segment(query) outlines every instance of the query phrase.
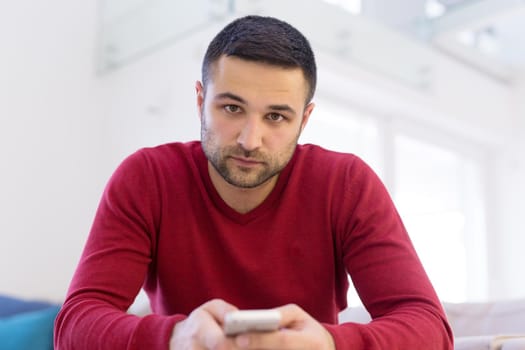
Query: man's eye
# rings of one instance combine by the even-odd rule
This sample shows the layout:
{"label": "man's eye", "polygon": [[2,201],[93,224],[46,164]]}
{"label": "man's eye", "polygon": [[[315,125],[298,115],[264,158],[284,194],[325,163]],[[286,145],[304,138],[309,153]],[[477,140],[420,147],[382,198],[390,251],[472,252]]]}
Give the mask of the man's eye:
{"label": "man's eye", "polygon": [[283,121],[285,118],[284,119],[283,115],[276,113],[272,113],[268,115],[268,118],[270,121],[277,122]]}
{"label": "man's eye", "polygon": [[227,112],[232,113],[236,113],[240,111],[240,107],[235,105],[227,105],[225,106],[224,107],[224,108]]}

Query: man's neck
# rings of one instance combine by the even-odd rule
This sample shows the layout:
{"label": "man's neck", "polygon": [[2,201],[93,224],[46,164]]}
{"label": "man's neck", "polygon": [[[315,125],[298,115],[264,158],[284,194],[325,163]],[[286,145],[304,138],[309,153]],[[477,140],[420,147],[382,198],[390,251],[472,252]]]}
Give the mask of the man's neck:
{"label": "man's neck", "polygon": [[264,201],[274,188],[278,178],[278,174],[264,183],[254,188],[242,188],[234,186],[225,181],[224,179],[208,161],[208,170],[210,177],[212,183],[221,197],[229,207],[242,214],[246,213],[254,209]]}

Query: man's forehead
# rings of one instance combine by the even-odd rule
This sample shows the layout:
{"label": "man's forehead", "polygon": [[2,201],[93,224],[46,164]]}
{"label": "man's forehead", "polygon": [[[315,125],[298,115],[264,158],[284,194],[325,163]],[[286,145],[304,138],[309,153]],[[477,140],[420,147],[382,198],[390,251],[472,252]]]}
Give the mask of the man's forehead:
{"label": "man's forehead", "polygon": [[285,98],[296,97],[304,99],[308,90],[308,84],[300,68],[284,68],[279,66],[258,62],[246,60],[235,57],[222,57],[214,65],[207,83],[211,86],[215,94],[231,93],[237,96],[242,97],[253,93]]}

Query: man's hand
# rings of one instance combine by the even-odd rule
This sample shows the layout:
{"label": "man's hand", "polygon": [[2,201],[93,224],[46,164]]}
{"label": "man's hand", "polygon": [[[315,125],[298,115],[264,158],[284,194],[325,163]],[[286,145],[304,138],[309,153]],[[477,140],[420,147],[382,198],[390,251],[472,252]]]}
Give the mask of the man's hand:
{"label": "man's hand", "polygon": [[263,349],[274,350],[299,349],[306,350],[310,349],[315,350],[336,350],[333,339],[329,332],[318,322],[298,306],[290,304],[276,309],[281,312],[281,329],[274,332],[252,332],[239,335],[235,337],[235,343],[239,349]]}
{"label": "man's hand", "polygon": [[234,339],[225,336],[222,327],[224,317],[227,312],[238,310],[233,305],[229,304],[222,300],[216,299],[208,302],[195,309],[185,320],[176,324],[173,331],[170,342],[170,350],[199,350],[210,349],[219,350],[236,349]]}
{"label": "man's hand", "polygon": [[232,337],[225,336],[222,326],[224,322],[224,317],[227,312],[238,310],[236,307],[221,300],[212,300],[195,309],[186,320],[179,322],[174,328],[170,343],[170,350],[237,350],[242,349],[275,350],[299,349],[304,350],[335,350],[333,339],[327,330],[307,313],[296,305],[288,305],[276,308],[281,314],[280,330],[271,332],[253,332],[245,333]]}

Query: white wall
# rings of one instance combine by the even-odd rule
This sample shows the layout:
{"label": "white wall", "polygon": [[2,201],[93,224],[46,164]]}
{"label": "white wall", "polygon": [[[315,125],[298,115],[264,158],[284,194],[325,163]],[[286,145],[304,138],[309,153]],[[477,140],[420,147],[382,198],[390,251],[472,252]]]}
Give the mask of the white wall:
{"label": "white wall", "polygon": [[[222,24],[206,28],[190,37],[112,72],[98,76],[94,74],[94,48],[97,31],[96,2],[73,2],[57,0],[43,4],[23,0],[6,5],[0,10],[1,36],[10,33],[2,43],[2,60],[0,64],[1,169],[0,222],[0,292],[62,300],[90,226],[103,186],[114,168],[126,155],[140,147],[175,140],[195,139],[199,137],[199,125],[195,109],[194,82],[199,79],[201,58],[208,42]],[[425,94],[352,64],[339,62],[329,53],[319,52],[319,94],[334,96],[378,111],[404,123],[422,123],[458,134],[497,151],[504,147],[507,161],[501,160],[495,182],[502,188],[491,193],[507,208],[492,217],[492,233],[498,235],[498,259],[491,271],[500,275],[501,285],[492,292],[493,297],[525,295],[525,286],[513,277],[519,274],[523,259],[514,242],[522,242],[523,225],[519,220],[523,203],[523,187],[520,180],[524,174],[522,156],[514,150],[524,144],[516,135],[513,147],[507,147],[508,133],[523,134],[524,99],[513,97],[512,91],[442,56],[435,57],[433,86]],[[514,254],[504,255],[505,248],[513,249]],[[520,197],[514,188],[521,188]]]}
{"label": "white wall", "polygon": [[196,109],[195,82],[200,79],[200,69],[202,57],[212,34],[221,28],[215,25],[211,30],[202,30],[188,38],[178,41],[176,45],[167,47],[159,52],[144,57],[113,71],[104,73],[99,78],[104,90],[103,94],[105,113],[108,117],[106,126],[110,137],[109,157],[112,164],[118,163],[124,157],[138,148],[171,141],[184,141],[198,139],[200,134],[200,126]]}
{"label": "white wall", "polygon": [[525,297],[525,281],[521,270],[525,264],[525,257],[523,250],[525,243],[525,222],[523,216],[525,208],[525,103],[525,79],[516,88],[513,96],[514,118],[509,131],[507,140],[502,146],[494,151],[492,161],[489,165],[489,175],[494,185],[491,192],[492,208],[491,236],[489,243],[491,249],[490,264],[493,281],[491,285],[491,294],[501,298]]}
{"label": "white wall", "polygon": [[93,72],[96,7],[94,1],[76,2],[57,0],[45,2],[23,0],[1,4],[0,9],[0,218],[0,293],[10,293],[30,297],[39,297],[59,300],[64,293],[82,245],[105,179],[100,175],[105,171],[100,167],[103,148],[101,137],[103,116],[98,105],[99,82],[95,79]]}

